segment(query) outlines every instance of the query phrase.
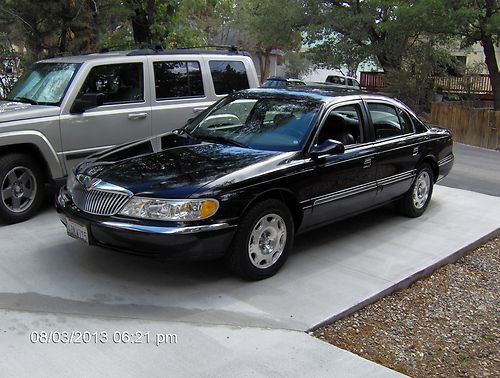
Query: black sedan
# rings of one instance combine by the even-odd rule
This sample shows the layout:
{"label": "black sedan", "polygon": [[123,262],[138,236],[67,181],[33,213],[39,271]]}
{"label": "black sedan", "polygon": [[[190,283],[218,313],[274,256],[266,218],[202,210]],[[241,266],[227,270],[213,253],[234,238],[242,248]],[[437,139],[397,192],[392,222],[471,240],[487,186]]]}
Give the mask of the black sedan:
{"label": "black sedan", "polygon": [[117,147],[92,156],[75,168],[57,197],[57,208],[69,235],[91,244],[137,253],[184,259],[206,259],[223,257],[234,272],[248,279],[262,279],[274,275],[285,262],[297,234],[394,201],[401,213],[411,217],[419,217],[429,204],[435,182],[448,174],[453,164],[452,137],[448,130],[426,125],[406,106],[397,100],[379,95],[325,92],[317,90],[256,89],[236,93],[221,100],[182,128],[171,133]]}

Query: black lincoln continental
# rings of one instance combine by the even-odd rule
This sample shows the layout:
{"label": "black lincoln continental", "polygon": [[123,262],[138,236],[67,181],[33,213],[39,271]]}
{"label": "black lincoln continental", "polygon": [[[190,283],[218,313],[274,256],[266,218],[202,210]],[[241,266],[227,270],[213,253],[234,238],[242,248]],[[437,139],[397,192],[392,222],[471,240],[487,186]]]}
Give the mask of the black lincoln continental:
{"label": "black lincoln continental", "polygon": [[207,259],[223,257],[231,269],[242,277],[255,280],[270,277],[280,269],[291,249],[296,234],[393,202],[403,215],[419,217],[429,204],[435,182],[448,174],[453,164],[452,137],[448,130],[424,124],[404,103],[381,95],[325,92],[311,89],[256,89],[235,93],[218,102],[183,127],[170,133],[120,146],[92,156],[76,167],[57,196],[57,209],[69,235],[87,243],[137,253],[181,259]]}

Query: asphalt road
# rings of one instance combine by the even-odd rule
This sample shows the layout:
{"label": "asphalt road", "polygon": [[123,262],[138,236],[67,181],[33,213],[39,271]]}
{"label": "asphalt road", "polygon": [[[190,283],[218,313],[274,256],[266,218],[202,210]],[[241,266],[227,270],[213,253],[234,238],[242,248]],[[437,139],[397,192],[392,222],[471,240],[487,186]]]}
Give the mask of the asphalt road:
{"label": "asphalt road", "polygon": [[439,183],[442,185],[455,188],[468,190],[495,196],[500,196],[500,151],[490,150],[462,144],[455,144],[454,148],[455,162],[451,173]]}

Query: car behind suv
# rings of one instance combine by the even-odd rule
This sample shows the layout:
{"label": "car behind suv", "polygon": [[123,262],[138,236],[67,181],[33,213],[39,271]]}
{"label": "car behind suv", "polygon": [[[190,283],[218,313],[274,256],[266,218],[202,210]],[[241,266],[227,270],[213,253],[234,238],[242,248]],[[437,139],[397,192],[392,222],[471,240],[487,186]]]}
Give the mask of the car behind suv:
{"label": "car behind suv", "polygon": [[237,90],[258,87],[258,79],[252,60],[246,53],[234,49],[224,50],[143,50],[124,52],[113,52],[49,59],[37,62],[20,79],[4,101],[0,101],[0,220],[10,224],[28,219],[36,212],[43,196],[44,184],[64,178],[73,166],[89,155],[119,144],[162,133],[181,127],[188,120],[204,110],[217,100]]}
{"label": "car behind suv", "polygon": [[346,76],[336,75],[328,75],[325,81],[325,84],[335,86],[340,88],[349,89],[360,89],[360,87],[359,83],[355,78]]}

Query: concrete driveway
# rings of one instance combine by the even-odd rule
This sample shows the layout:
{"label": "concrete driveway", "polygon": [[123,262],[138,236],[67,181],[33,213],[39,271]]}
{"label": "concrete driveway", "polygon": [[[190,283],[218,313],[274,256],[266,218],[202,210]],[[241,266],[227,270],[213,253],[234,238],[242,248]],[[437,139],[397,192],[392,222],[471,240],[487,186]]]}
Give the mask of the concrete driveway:
{"label": "concrete driveway", "polygon": [[[64,228],[50,207],[32,220],[19,225],[0,226],[0,368],[4,376],[43,376],[134,375],[219,376],[295,376],[301,375],[351,377],[391,377],[398,373],[310,337],[304,332],[359,308],[425,274],[485,239],[500,228],[500,198],[438,185],[427,213],[417,219],[400,218],[389,206],[297,237],[295,250],[278,276],[259,282],[245,282],[233,276],[218,262],[187,264],[156,261],[85,245],[66,236]],[[484,192],[495,194],[497,176],[489,177],[488,170],[499,169],[489,165],[500,155],[494,151],[484,164],[485,150],[469,151],[470,147],[458,146],[456,167],[444,185],[460,185],[474,190],[477,183]],[[42,332],[105,332],[110,338],[107,342],[31,343],[30,334]],[[114,333],[123,334],[133,334],[150,332],[151,342],[134,343],[111,340]],[[155,335],[176,334],[178,343],[155,345]],[[462,160],[464,149],[471,157]],[[476,167],[470,176],[468,164]]]}
{"label": "concrete driveway", "polygon": [[20,227],[16,225],[1,227],[0,234],[2,242],[0,274],[1,280],[0,306],[5,309],[22,309],[32,311],[52,311],[77,314],[134,317],[212,324],[284,328],[305,331],[421,271],[493,232],[500,226],[500,198],[437,186],[431,205],[422,217],[415,219],[401,217],[389,208],[373,212],[311,232],[298,238],[294,252],[278,276],[259,282],[247,282],[235,277],[218,261],[192,264],[160,261],[119,253],[98,247],[90,247],[67,236],[64,228],[53,211],[48,211]]}
{"label": "concrete driveway", "polygon": [[[167,346],[178,349],[175,359],[178,374],[183,363],[192,364],[196,359],[217,357],[217,348],[229,349],[228,362],[235,363],[247,355],[249,359],[256,359],[256,365],[236,364],[250,375],[267,375],[280,371],[276,366],[294,366],[296,372],[339,373],[339,361],[344,361],[342,366],[348,370],[358,365],[359,376],[366,376],[368,371],[380,376],[389,376],[396,373],[313,339],[302,332],[359,307],[411,280],[494,232],[500,227],[500,198],[437,185],[430,207],[423,217],[415,219],[400,217],[388,207],[308,233],[298,238],[295,250],[282,271],[276,276],[264,281],[248,283],[233,276],[217,262],[190,264],[162,262],[87,246],[66,236],[64,228],[53,212],[49,210],[22,225],[0,227],[0,309],[4,310],[0,330],[0,352],[10,360],[30,360],[24,349],[38,351],[46,358],[59,355],[45,352],[67,351],[69,357],[72,352],[69,345],[30,345],[29,333],[38,330],[99,330],[100,324],[111,332],[144,327],[144,332],[158,328],[177,331],[184,346]],[[80,348],[87,353],[109,353],[119,345],[87,345]],[[131,348],[120,351],[118,355],[141,358],[149,349]],[[229,371],[212,364],[207,367],[209,375]],[[254,348],[260,348],[271,360],[259,360]],[[66,368],[60,360],[54,360],[56,371]],[[138,371],[157,372],[153,363],[147,370],[143,366]],[[304,358],[300,348],[307,348],[311,357]],[[232,348],[234,338],[240,338],[242,345]],[[188,345],[195,356],[183,354]],[[317,364],[323,358],[328,362],[320,369]],[[13,371],[22,372],[27,365],[23,364]],[[260,344],[259,337],[273,341]],[[5,326],[18,318],[18,325]],[[285,361],[295,355],[292,365]],[[275,329],[269,334],[264,329]]]}

